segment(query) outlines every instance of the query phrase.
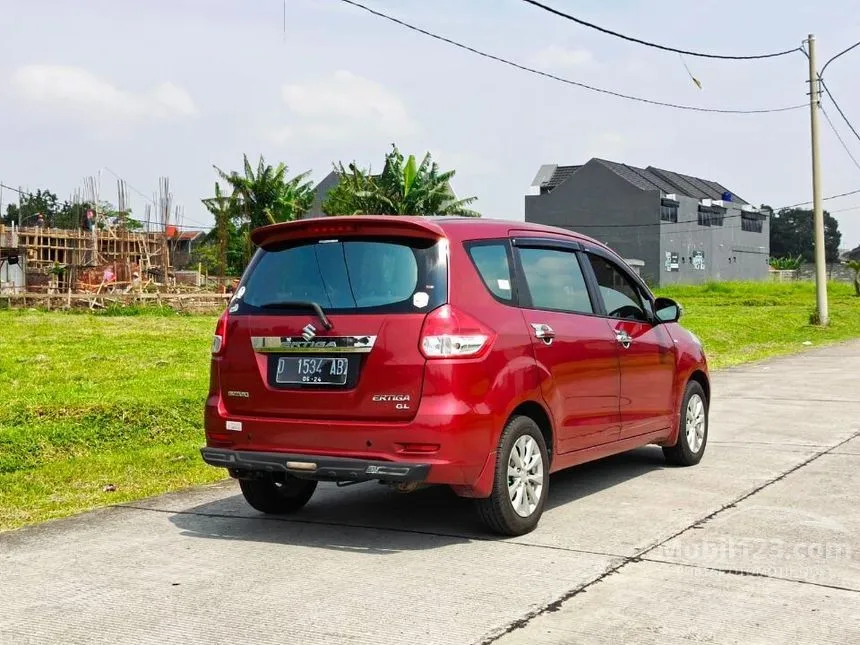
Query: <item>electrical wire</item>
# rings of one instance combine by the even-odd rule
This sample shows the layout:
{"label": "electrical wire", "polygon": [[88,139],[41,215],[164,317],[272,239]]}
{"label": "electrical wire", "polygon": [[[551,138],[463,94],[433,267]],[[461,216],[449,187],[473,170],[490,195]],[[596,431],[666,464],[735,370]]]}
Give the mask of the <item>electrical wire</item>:
{"label": "electrical wire", "polygon": [[[117,179],[124,182],[130,188],[142,198],[153,206],[156,206],[152,199],[148,197],[141,191],[131,184],[110,168],[106,166],[102,167]],[[183,223],[179,228],[191,230],[198,228],[201,230],[208,230],[213,227],[206,228],[204,224],[196,220],[188,218],[183,215],[183,219],[199,226],[188,226]]]}
{"label": "electrical wire", "polygon": [[562,18],[572,21],[580,25],[630,42],[665,51],[696,57],[714,59],[743,61],[748,60],[759,60],[780,57],[803,50],[798,46],[791,49],[770,53],[754,55],[726,55],[705,53],[679,49],[647,41],[617,32],[586,21],[534,0],[521,0],[524,2]]}
{"label": "electrical wire", "polygon": [[[193,220],[188,220],[196,224],[195,226],[185,225],[181,226],[182,230],[188,230],[209,231],[214,227],[203,225],[201,222]],[[35,196],[33,193],[9,186],[3,183],[0,183],[0,188],[11,190],[21,195],[33,198]],[[141,195],[146,199],[146,196]]]}
{"label": "electrical wire", "polygon": [[805,108],[805,104],[777,108],[755,109],[728,109],[706,108],[666,102],[640,97],[593,86],[545,72],[481,50],[429,31],[379,11],[353,0],[339,0],[344,3],[413,31],[477,55],[529,73],[594,92],[636,102],[682,110],[706,113],[735,114],[759,114],[783,112]]}
{"label": "electrical wire", "polygon": [[855,137],[860,141],[860,134],[845,114],[825,83],[819,77],[819,82],[842,118],[851,130]]}
{"label": "electrical wire", "polygon": [[35,196],[29,192],[0,183],[0,188],[11,190],[21,195],[25,195],[29,197]]}
{"label": "electrical wire", "polygon": [[[694,219],[673,221],[664,221],[628,224],[593,224],[577,225],[574,227],[566,227],[562,226],[561,228],[590,228],[613,229],[642,228],[658,226],[672,224],[670,225],[681,224],[700,224],[700,228],[691,230],[699,230],[710,227],[710,225],[703,225],[698,223],[700,220],[698,218]],[[723,215],[722,220],[740,218],[744,214]],[[686,231],[677,231],[681,233]]]}
{"label": "electrical wire", "polygon": [[[837,194],[822,198],[822,201],[826,201],[839,198],[853,195],[860,194],[860,189],[856,189],[854,190]],[[793,204],[776,209],[774,210],[782,210],[791,209],[800,206],[808,205],[813,203],[812,200]]]}
{"label": "electrical wire", "polygon": [[826,121],[841,145],[856,167],[860,170],[860,165],[838,131],[824,108],[820,107],[821,110],[825,117]]}
{"label": "electrical wire", "polygon": [[852,211],[859,210],[860,210],[860,206],[851,206],[853,207],[849,207],[833,210],[828,210],[827,212],[832,215],[832,214]]}
{"label": "electrical wire", "polygon": [[860,46],[860,42],[858,42],[840,52],[828,60],[822,68],[820,74],[819,72],[819,77],[823,76],[824,72],[829,65],[837,59],[843,55]]}
{"label": "electrical wire", "polygon": [[144,194],[144,193],[132,185],[110,168],[106,166],[102,167],[111,174],[117,179],[123,182],[136,193],[146,201],[151,204],[155,205],[152,199]]}

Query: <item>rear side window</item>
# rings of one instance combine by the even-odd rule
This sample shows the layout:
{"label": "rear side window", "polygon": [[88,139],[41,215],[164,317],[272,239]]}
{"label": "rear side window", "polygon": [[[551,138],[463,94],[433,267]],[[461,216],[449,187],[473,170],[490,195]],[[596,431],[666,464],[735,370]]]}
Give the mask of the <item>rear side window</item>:
{"label": "rear side window", "polygon": [[310,302],[318,304],[327,312],[403,313],[427,311],[447,302],[447,258],[438,242],[402,240],[352,239],[318,241],[257,252],[237,301],[241,313],[249,313],[289,308],[289,303]]}
{"label": "rear side window", "polygon": [[594,312],[576,252],[553,249],[531,248],[519,248],[519,255],[526,284],[531,297],[532,307],[536,309],[546,309],[566,312],[590,314]]}
{"label": "rear side window", "polygon": [[503,301],[511,302],[513,298],[511,283],[511,274],[506,242],[500,241],[489,243],[476,243],[468,246],[468,252],[475,266],[485,285],[495,297]]}

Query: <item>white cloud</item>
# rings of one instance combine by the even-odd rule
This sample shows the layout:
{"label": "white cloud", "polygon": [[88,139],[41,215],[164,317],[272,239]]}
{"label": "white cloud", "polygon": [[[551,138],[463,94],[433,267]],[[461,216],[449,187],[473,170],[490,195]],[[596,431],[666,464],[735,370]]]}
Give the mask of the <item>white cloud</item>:
{"label": "white cloud", "polygon": [[304,84],[287,84],[282,87],[282,98],[293,118],[293,122],[290,126],[278,128],[271,133],[272,140],[279,143],[296,136],[320,140],[332,141],[360,138],[368,134],[394,137],[412,134],[419,129],[408,115],[406,106],[400,98],[380,84],[347,71],[341,69],[325,80]]}
{"label": "white cloud", "polygon": [[22,99],[67,113],[77,110],[84,114],[101,118],[132,119],[163,119],[196,115],[197,110],[193,100],[186,90],[174,84],[167,82],[146,93],[136,93],[119,89],[109,82],[82,68],[58,65],[26,65],[17,69],[11,79],[12,87]]}
{"label": "white cloud", "polygon": [[569,49],[556,45],[550,45],[536,53],[530,58],[530,62],[534,65],[539,67],[557,69],[563,69],[580,68],[593,64],[594,60],[592,53],[588,50],[574,49]]}

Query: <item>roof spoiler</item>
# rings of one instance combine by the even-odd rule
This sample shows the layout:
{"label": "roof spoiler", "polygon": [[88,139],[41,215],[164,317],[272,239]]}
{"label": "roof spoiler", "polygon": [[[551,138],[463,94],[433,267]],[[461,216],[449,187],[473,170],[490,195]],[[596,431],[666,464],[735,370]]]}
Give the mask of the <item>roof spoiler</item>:
{"label": "roof spoiler", "polygon": [[263,247],[294,240],[361,235],[370,235],[432,239],[445,238],[445,233],[441,227],[425,218],[414,216],[394,216],[360,215],[358,216],[330,216],[318,218],[312,218],[263,226],[252,231],[251,238],[255,245]]}

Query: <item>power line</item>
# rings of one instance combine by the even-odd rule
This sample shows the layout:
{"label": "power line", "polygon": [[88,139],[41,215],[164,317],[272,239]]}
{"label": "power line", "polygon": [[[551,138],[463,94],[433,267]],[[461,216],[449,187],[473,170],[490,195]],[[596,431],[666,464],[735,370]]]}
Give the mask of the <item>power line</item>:
{"label": "power line", "polygon": [[840,52],[828,60],[825,64],[821,70],[819,74],[820,77],[823,76],[824,72],[829,65],[837,59],[843,55],[860,46],[860,42],[858,42]]}
{"label": "power line", "polygon": [[[657,226],[683,224],[698,224],[699,228],[694,228],[681,230],[669,229],[668,232],[675,233],[693,232],[714,226],[720,227],[722,225],[705,224],[701,224],[699,218],[686,220],[649,222],[629,224],[588,224],[578,225],[574,227],[566,227],[562,226],[561,228],[589,228],[612,229],[644,228]],[[781,211],[788,210],[812,202],[804,202],[804,203],[778,207],[770,209],[773,214],[777,214]],[[860,210],[860,205],[831,211],[827,210],[828,214]],[[723,215],[721,221],[732,219],[743,218],[747,213],[740,213]],[[858,190],[838,195],[822,198],[826,200],[848,195],[860,193],[860,188]],[[761,210],[757,213],[752,213],[752,215],[761,214]]]}
{"label": "power line", "polygon": [[[860,189],[856,189],[854,190],[837,194],[822,198],[822,201],[826,201],[839,198],[853,195],[860,194]],[[812,201],[806,201],[804,202],[797,203],[786,206],[780,207],[780,209],[774,209],[779,210],[791,209],[796,207],[801,206],[812,204]]]}
{"label": "power line", "polygon": [[[130,188],[141,197],[153,206],[156,206],[152,199],[148,197],[141,191],[131,184],[110,168],[106,166],[102,167],[113,175],[117,179],[124,182]],[[191,222],[200,226],[188,226],[182,223],[181,228],[191,230],[198,228],[201,230],[208,230],[213,227],[206,227],[199,221],[185,217],[183,213],[183,218],[190,222]]]}
{"label": "power line", "polygon": [[827,85],[822,81],[824,80],[819,80],[820,85],[824,88],[824,90],[843,119],[857,139],[860,140],[860,135],[851,122],[847,117],[830,91]]}
{"label": "power line", "polygon": [[732,60],[758,60],[779,57],[794,53],[802,50],[799,46],[791,49],[759,55],[726,55],[705,53],[679,49],[647,41],[617,32],[586,21],[551,7],[535,0],[521,0],[524,2],[562,18],[569,20],[586,27],[624,40],[660,50],[696,57],[713,59]]}
{"label": "power line", "polygon": [[24,191],[18,188],[16,188],[0,183],[1,188],[11,190],[21,195],[25,195],[29,197],[33,197],[34,195],[28,191]]}
{"label": "power line", "polygon": [[[700,219],[696,219],[672,221],[664,221],[627,224],[591,224],[577,225],[574,227],[566,227],[562,226],[561,228],[588,228],[615,229],[642,228],[666,225],[685,224],[699,224]],[[723,215],[722,220],[738,218],[742,216],[742,214]],[[709,225],[700,224],[704,228],[709,228]],[[686,231],[677,231],[681,233]],[[698,229],[689,229],[692,230],[700,230]]]}
{"label": "power line", "polygon": [[759,114],[784,112],[808,107],[806,105],[799,105],[765,109],[749,109],[745,110],[706,108],[666,102],[635,96],[593,86],[545,72],[475,48],[416,26],[394,17],[371,8],[354,0],[339,0],[344,3],[413,31],[480,56],[529,73],[594,92],[641,103],[689,111],[709,113],[732,114]]}
{"label": "power line", "polygon": [[[197,225],[193,226],[183,224],[181,227],[182,230],[190,230],[207,231],[211,230],[214,226],[207,226],[196,220],[188,220]],[[0,183],[0,188],[11,190],[21,195],[33,198],[35,196],[33,193]],[[109,172],[113,173],[110,169],[106,168]],[[144,195],[140,195],[147,199]]]}
{"label": "power line", "polygon": [[106,166],[102,167],[111,174],[117,179],[123,182],[128,186],[136,193],[146,201],[151,204],[155,205],[152,199],[148,197],[141,191],[127,181],[122,177],[115,172],[110,168]]}
{"label": "power line", "polygon": [[837,213],[847,212],[851,211],[860,210],[860,206],[851,206],[853,207],[849,207],[833,210],[829,210],[828,213],[832,215],[832,214]]}
{"label": "power line", "polygon": [[860,170],[860,164],[854,156],[838,131],[824,108],[822,106],[821,109],[829,126],[837,138],[839,142],[854,164]]}

